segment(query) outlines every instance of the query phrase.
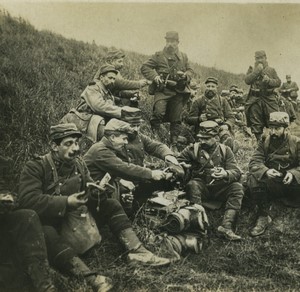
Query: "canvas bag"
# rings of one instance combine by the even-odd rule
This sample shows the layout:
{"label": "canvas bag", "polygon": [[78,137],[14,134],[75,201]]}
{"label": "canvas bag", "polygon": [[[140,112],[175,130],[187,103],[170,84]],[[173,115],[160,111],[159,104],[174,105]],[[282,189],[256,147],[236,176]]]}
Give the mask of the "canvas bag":
{"label": "canvas bag", "polygon": [[[97,244],[101,243],[101,236],[98,229],[95,221],[85,205],[83,205],[78,208],[74,210],[66,212],[66,214],[63,219],[60,234],[63,240],[69,244],[73,248],[77,254],[83,254],[92,247]],[[53,176],[54,182],[52,188],[55,183],[55,193],[58,194],[60,193],[60,186],[58,182],[58,176],[57,171],[50,153],[43,157],[43,159],[48,161],[53,171]],[[83,174],[83,169],[78,162],[78,169],[82,176]]]}

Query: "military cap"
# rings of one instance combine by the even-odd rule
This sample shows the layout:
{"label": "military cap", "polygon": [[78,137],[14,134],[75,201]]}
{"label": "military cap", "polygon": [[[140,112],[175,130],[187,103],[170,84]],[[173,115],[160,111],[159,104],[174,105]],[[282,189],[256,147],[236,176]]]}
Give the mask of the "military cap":
{"label": "military cap", "polygon": [[111,60],[120,59],[125,57],[125,53],[121,50],[110,50],[112,51],[108,51],[106,56],[105,59],[107,60]]}
{"label": "military cap", "polygon": [[143,121],[142,117],[142,113],[140,109],[132,107],[127,106],[123,106],[121,110],[121,119],[126,122],[132,125],[140,125]]}
{"label": "military cap", "polygon": [[51,126],[50,129],[50,138],[52,141],[55,140],[64,138],[70,136],[74,136],[81,137],[82,135],[83,134],[79,131],[74,123],[63,123],[65,124],[60,124]]}
{"label": "military cap", "polygon": [[236,85],[231,85],[229,89],[230,93],[231,91],[238,92],[238,86]]}
{"label": "military cap", "polygon": [[199,124],[199,131],[197,135],[197,137],[201,137],[206,138],[204,137],[208,138],[213,137],[219,134],[219,128],[220,130],[218,123],[217,123],[214,121],[204,121]]}
{"label": "military cap", "polygon": [[222,90],[221,92],[221,96],[229,96],[230,93],[229,90]]}
{"label": "military cap", "polygon": [[262,57],[266,57],[266,54],[264,50],[259,50],[261,51],[256,51],[255,54],[256,59],[257,58]]}
{"label": "military cap", "polygon": [[288,127],[290,122],[289,115],[285,112],[272,112],[271,114],[270,112],[269,122],[269,126],[277,126]]}
{"label": "military cap", "polygon": [[208,77],[205,82],[205,84],[212,82],[213,83],[217,85],[218,85],[218,79],[214,77]]}
{"label": "military cap", "polygon": [[179,41],[179,37],[178,32],[174,31],[170,31],[166,32],[165,40],[166,39],[173,39]]}
{"label": "military cap", "polygon": [[104,129],[105,133],[106,131],[117,132],[118,132],[126,134],[130,134],[134,132],[130,124],[124,121],[113,118],[107,123]]}
{"label": "military cap", "polygon": [[103,75],[110,72],[115,72],[113,73],[118,74],[118,72],[115,68],[114,66],[107,64],[105,65],[104,65],[100,68],[100,72],[99,76]]}

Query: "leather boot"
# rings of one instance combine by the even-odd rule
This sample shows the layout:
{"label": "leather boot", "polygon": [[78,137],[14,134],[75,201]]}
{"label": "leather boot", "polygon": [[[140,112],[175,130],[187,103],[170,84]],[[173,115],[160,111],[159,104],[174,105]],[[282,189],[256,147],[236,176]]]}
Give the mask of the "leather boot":
{"label": "leather boot", "polygon": [[78,257],[73,257],[71,260],[71,267],[72,267],[69,272],[73,275],[75,276],[79,276],[84,277],[88,285],[92,287],[93,291],[98,292],[104,292],[108,291],[113,287],[112,280],[109,278],[104,276],[98,275],[90,270],[88,266]]}
{"label": "leather boot", "polygon": [[52,282],[51,277],[49,271],[49,266],[47,262],[45,261],[41,261],[35,260],[37,261],[32,261],[28,266],[27,272],[30,277],[32,281],[32,283],[37,292],[53,292],[57,291]]}
{"label": "leather boot", "polygon": [[237,215],[237,211],[233,209],[229,209],[227,210],[226,210],[224,215],[222,225],[217,228],[218,233],[227,239],[231,241],[239,241],[242,239],[239,235],[235,234],[233,230],[232,229],[232,225],[235,220]]}
{"label": "leather boot", "polygon": [[119,239],[124,246],[127,251],[129,251],[128,255],[128,259],[131,264],[142,264],[142,265],[155,267],[164,266],[170,264],[170,259],[159,257],[155,255],[144,247],[138,238],[136,234],[132,228],[129,228],[122,230],[119,235]]}
{"label": "leather boot", "polygon": [[271,224],[272,220],[270,216],[266,215],[268,216],[259,216],[256,222],[256,224],[252,230],[250,231],[250,235],[254,237],[257,236],[262,235],[270,224]]}

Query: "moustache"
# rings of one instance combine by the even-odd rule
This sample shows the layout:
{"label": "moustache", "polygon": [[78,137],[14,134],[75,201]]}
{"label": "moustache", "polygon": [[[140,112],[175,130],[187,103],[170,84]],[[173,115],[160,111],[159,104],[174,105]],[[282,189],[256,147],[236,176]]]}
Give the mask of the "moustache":
{"label": "moustache", "polygon": [[216,94],[217,93],[211,90],[205,90],[205,95],[206,97],[211,98],[215,96]]}

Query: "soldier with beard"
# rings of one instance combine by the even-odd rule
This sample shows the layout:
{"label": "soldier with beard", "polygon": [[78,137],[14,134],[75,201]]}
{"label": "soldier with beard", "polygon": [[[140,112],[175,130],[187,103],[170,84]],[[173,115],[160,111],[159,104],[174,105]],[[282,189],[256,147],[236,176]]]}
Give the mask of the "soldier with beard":
{"label": "soldier with beard", "polygon": [[233,138],[232,140],[234,125],[234,115],[230,106],[226,98],[218,95],[218,80],[213,77],[209,77],[205,82],[206,87],[204,95],[199,98],[195,100],[189,113],[186,119],[187,123],[195,126],[195,134],[197,134],[199,130],[199,123],[203,122],[208,120],[217,122],[220,126],[220,139],[221,143],[228,145],[233,151],[234,147]]}
{"label": "soldier with beard", "polygon": [[264,233],[272,220],[269,214],[272,202],[276,200],[282,201],[285,205],[293,207],[300,207],[299,192],[300,194],[300,139],[290,134],[288,129],[289,123],[289,117],[287,113],[283,112],[274,112],[270,114],[269,123],[269,135],[261,140],[249,163],[250,180],[248,182],[251,193],[258,207],[258,218],[255,226],[250,233],[253,236],[258,236]]}
{"label": "soldier with beard", "polygon": [[151,58],[142,65],[141,70],[144,77],[152,81],[152,83],[149,88],[149,93],[155,96],[154,97],[153,114],[151,120],[151,124],[153,131],[158,131],[161,123],[170,122],[170,134],[171,148],[173,152],[178,152],[176,146],[179,134],[180,134],[181,116],[184,106],[188,100],[190,95],[190,91],[188,85],[193,74],[193,71],[189,64],[187,55],[179,51],[178,47],[179,41],[178,33],[174,31],[167,32],[165,37],[166,41],[166,45],[163,51],[156,52]]}
{"label": "soldier with beard", "polygon": [[268,127],[268,122],[270,113],[279,110],[279,104],[274,89],[280,86],[281,82],[274,68],[269,67],[265,51],[256,51],[255,54],[255,62],[254,69],[251,65],[249,68],[245,78],[245,83],[251,86],[245,105],[245,112],[247,120],[247,126],[251,128],[252,133],[256,136],[257,142],[261,138],[263,131],[264,127]]}
{"label": "soldier with beard", "polygon": [[298,95],[297,91],[300,91],[296,82],[292,82],[291,77],[291,75],[286,75],[286,78],[287,82],[284,82],[280,88],[279,91],[283,97],[284,97],[291,102],[293,106],[295,111],[297,110],[297,99]]}
{"label": "soldier with beard", "polygon": [[239,181],[241,176],[241,172],[234,157],[233,153],[229,147],[219,143],[219,125],[213,121],[205,121],[200,123],[199,133],[197,135],[198,141],[192,145],[185,148],[178,157],[178,161],[184,163],[183,166],[190,170],[190,179],[186,186],[188,198],[193,202],[212,209],[220,208],[225,202],[225,213],[222,224],[217,229],[218,233],[227,239],[234,241],[241,240],[241,237],[234,233],[233,229],[233,225],[240,210],[243,196],[243,188]]}

